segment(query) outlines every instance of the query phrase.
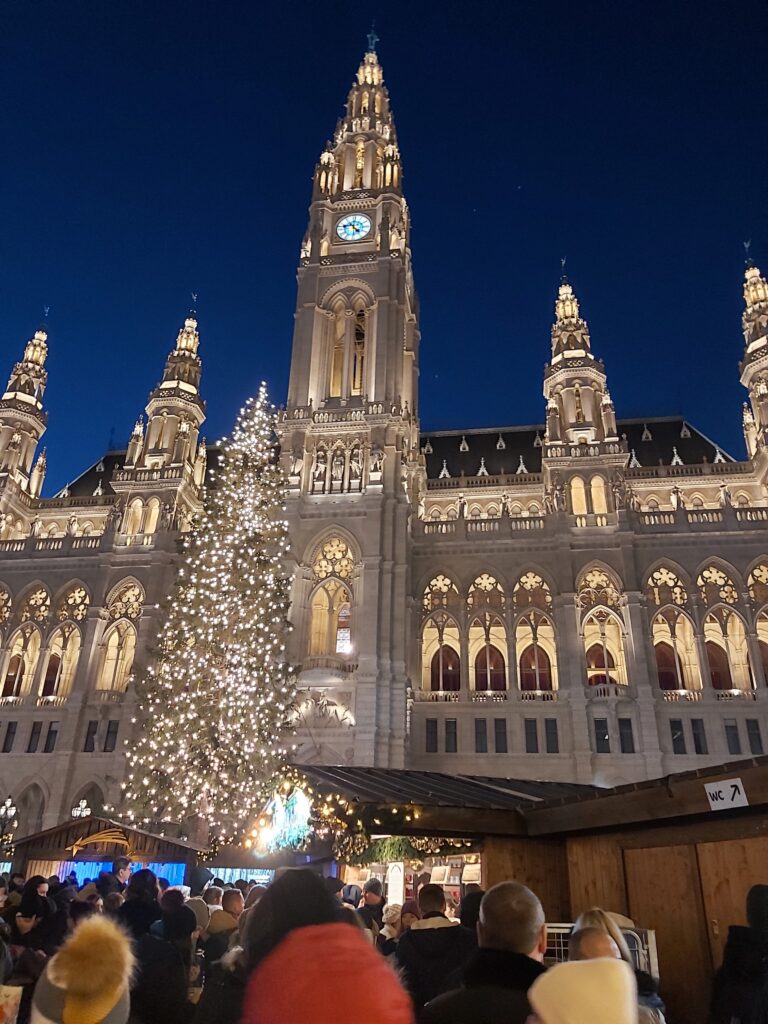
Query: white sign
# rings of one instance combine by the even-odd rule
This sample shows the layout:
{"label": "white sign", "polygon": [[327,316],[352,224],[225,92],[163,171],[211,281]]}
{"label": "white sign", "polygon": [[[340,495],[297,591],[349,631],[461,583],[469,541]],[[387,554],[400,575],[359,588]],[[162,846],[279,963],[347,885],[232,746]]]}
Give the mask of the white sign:
{"label": "white sign", "polygon": [[745,807],[749,805],[745,790],[741,778],[736,778],[704,784],[705,789],[711,810],[717,811],[737,807]]}

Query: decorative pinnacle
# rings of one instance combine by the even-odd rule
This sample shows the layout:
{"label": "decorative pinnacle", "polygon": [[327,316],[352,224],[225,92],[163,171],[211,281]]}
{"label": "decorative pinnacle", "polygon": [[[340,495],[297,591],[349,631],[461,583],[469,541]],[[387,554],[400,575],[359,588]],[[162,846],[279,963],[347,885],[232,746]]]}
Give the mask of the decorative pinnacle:
{"label": "decorative pinnacle", "polygon": [[375,20],[371,25],[371,29],[367,36],[368,46],[369,52],[375,52],[376,48],[376,45],[380,40],[375,31]]}

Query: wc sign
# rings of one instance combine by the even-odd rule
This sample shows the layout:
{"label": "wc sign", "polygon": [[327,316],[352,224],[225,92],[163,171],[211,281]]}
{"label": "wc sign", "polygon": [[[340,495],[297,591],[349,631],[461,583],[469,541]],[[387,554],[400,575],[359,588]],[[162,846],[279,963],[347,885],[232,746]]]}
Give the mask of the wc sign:
{"label": "wc sign", "polygon": [[735,778],[726,780],[704,784],[705,789],[711,810],[715,811],[728,809],[736,807],[745,807],[749,805],[741,778]]}

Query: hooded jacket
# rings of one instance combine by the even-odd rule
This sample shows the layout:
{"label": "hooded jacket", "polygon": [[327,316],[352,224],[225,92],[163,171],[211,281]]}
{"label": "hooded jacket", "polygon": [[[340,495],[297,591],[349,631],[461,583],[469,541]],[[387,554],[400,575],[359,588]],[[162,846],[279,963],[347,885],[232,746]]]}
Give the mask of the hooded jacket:
{"label": "hooded jacket", "polygon": [[449,977],[452,973],[465,966],[476,949],[476,939],[472,932],[451,921],[441,913],[433,912],[416,922],[401,936],[396,949],[396,961],[402,970],[404,981],[412,997],[418,1013],[427,1002],[446,990]]}
{"label": "hooded jacket", "polygon": [[528,989],[546,969],[543,964],[526,955],[482,947],[473,956],[462,973],[462,987],[445,993],[427,1003],[420,1018],[426,1024],[497,1024],[502,1021],[506,1024],[525,1024],[531,1011],[527,996]]}
{"label": "hooded jacket", "polygon": [[414,1024],[409,998],[388,962],[368,944],[358,928],[344,922],[303,927],[292,931],[253,971],[248,982],[241,1024],[385,1024]]}
{"label": "hooded jacket", "polygon": [[95,915],[81,922],[58,953],[48,963],[35,988],[32,1005],[31,1024],[125,1024],[129,1015],[129,1000],[128,989],[134,962],[129,939],[110,919]]}
{"label": "hooded jacket", "polygon": [[757,1008],[768,989],[768,931],[742,926],[731,926],[723,955],[723,962],[714,979],[709,1024],[758,1024]]}

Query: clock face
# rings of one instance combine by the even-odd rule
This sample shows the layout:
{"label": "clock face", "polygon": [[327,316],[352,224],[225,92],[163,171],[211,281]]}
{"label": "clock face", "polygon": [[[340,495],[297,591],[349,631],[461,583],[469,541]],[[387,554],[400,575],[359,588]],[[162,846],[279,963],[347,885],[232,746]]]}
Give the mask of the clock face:
{"label": "clock face", "polygon": [[366,215],[359,213],[344,216],[336,225],[336,232],[339,238],[344,241],[353,241],[361,239],[365,237],[370,233],[371,227],[371,220]]}

